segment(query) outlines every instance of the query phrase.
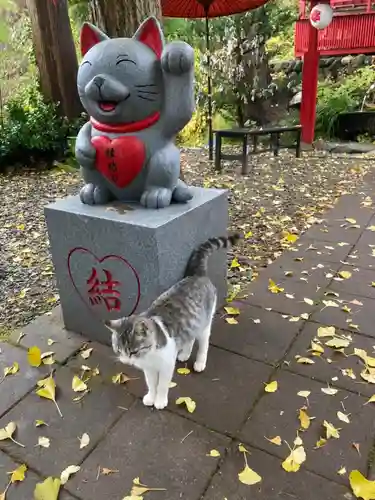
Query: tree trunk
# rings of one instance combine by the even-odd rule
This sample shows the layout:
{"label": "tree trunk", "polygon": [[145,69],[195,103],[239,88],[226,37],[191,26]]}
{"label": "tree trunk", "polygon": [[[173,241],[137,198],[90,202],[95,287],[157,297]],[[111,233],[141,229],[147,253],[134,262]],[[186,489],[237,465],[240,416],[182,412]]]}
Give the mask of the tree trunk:
{"label": "tree trunk", "polygon": [[67,0],[54,1],[50,0],[26,0],[32,25],[34,49],[39,72],[41,90],[46,100],[60,103],[60,113],[70,119],[78,117],[82,110],[76,87],[76,79],[78,67],[77,57],[72,34],[68,12]]}
{"label": "tree trunk", "polygon": [[154,16],[161,21],[161,7],[160,0],[90,0],[90,15],[92,22],[108,35],[111,37],[132,37],[135,32],[143,20],[149,16]]}

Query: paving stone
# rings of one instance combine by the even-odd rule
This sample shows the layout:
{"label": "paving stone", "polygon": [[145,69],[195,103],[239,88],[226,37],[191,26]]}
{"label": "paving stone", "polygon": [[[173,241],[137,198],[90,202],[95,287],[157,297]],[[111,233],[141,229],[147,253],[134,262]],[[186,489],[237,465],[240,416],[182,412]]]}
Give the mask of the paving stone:
{"label": "paving stone", "polygon": [[[283,459],[290,455],[287,445],[277,446],[266,440],[264,436],[272,438],[278,435],[292,446],[299,428],[298,411],[307,402],[296,394],[300,391],[311,391],[308,401],[309,405],[307,412],[310,417],[315,417],[307,431],[298,433],[303,440],[307,458],[305,468],[332,480],[347,484],[347,478],[336,473],[344,465],[348,471],[357,469],[366,474],[367,458],[372,447],[375,425],[372,405],[364,405],[366,399],[352,393],[342,390],[333,396],[326,395],[320,390],[328,385],[293,374],[281,371],[275,377],[279,384],[278,392],[266,395],[260,400],[251,416],[240,433],[241,440],[255,446]],[[318,449],[313,449],[321,436],[325,436],[325,430],[322,425],[325,420],[341,430],[339,439],[331,438],[326,445]],[[350,415],[351,424],[344,423],[337,418],[338,410]],[[352,447],[352,442],[360,444],[360,454]]]}
{"label": "paving stone", "polygon": [[7,343],[0,343],[0,377],[3,378],[4,368],[12,366],[15,361],[19,364],[19,370],[16,374],[5,377],[0,386],[0,391],[1,395],[0,400],[0,416],[4,414],[30,391],[32,390],[37,380],[41,377],[41,373],[46,373],[46,370],[39,371],[28,364],[26,352],[19,348],[13,346]]}
{"label": "paving stone", "polygon": [[310,257],[306,258],[295,257],[290,251],[280,257],[273,263],[265,269],[260,271],[259,279],[271,278],[274,281],[286,280],[286,282],[291,281],[300,281],[324,287],[329,285],[333,276],[341,266],[341,262],[330,263],[324,262],[320,259]]}
{"label": "paving stone", "polygon": [[[356,356],[351,356],[355,348],[365,350],[369,356],[374,356],[374,340],[366,336],[353,334],[352,332],[336,329],[336,334],[340,335],[351,336],[353,340],[349,347],[345,349],[346,356],[336,350],[324,345],[330,338],[322,338],[320,339],[325,351],[321,357],[311,356],[311,340],[317,337],[317,329],[321,326],[320,324],[308,322],[298,337],[286,359],[290,364],[283,368],[300,374],[304,376],[322,381],[326,383],[332,383],[336,386],[370,397],[375,393],[375,388],[373,384],[366,383],[360,376],[364,366],[363,362]],[[316,362],[313,364],[305,364],[297,363],[295,356],[309,357]],[[353,371],[356,377],[355,379],[343,374],[342,370],[351,370]],[[331,359],[331,364],[326,360]],[[337,377],[337,380],[331,380]]]}
{"label": "paving stone", "polygon": [[362,234],[363,228],[356,228],[349,224],[343,221],[332,225],[326,224],[317,224],[308,229],[308,230],[303,237],[307,239],[320,240],[332,242],[347,242],[352,244],[356,243],[359,238]]}
{"label": "paving stone", "polygon": [[[178,385],[171,390],[169,408],[173,411],[178,413],[217,431],[232,434],[238,429],[245,419],[272,372],[272,367],[211,346],[209,353],[207,367],[203,373],[192,373],[186,376],[176,374],[174,380]],[[175,399],[183,396],[191,397],[197,404],[196,411],[190,415],[184,407],[175,405]],[[194,356],[187,366],[192,367]]]}
{"label": "paving stone", "polygon": [[[69,465],[78,465],[88,453],[97,443],[111,426],[122,414],[126,410],[119,408],[129,408],[133,402],[133,398],[115,386],[104,385],[95,376],[88,384],[91,390],[80,403],[73,402],[73,398],[77,396],[71,389],[73,372],[66,368],[60,368],[55,374],[57,401],[65,418],[60,417],[53,402],[40,397],[33,393],[29,395],[19,403],[16,407],[0,420],[0,428],[6,425],[13,420],[17,425],[16,437],[25,447],[24,449],[8,441],[0,441],[0,447],[21,461],[26,463],[42,474],[56,476]],[[85,432],[90,435],[90,444],[80,451],[78,438]],[[50,448],[35,447],[40,435],[51,439]],[[36,419],[42,419],[48,426],[35,428]]]}
{"label": "paving stone", "polygon": [[374,207],[371,208],[363,206],[363,197],[356,194],[348,194],[340,197],[333,208],[323,215],[325,220],[328,225],[335,223],[343,223],[347,219],[352,219],[356,220],[356,224],[360,225],[361,227],[365,227],[373,216],[374,214]]}
{"label": "paving stone", "polygon": [[[141,482],[153,487],[167,488],[167,492],[151,493],[156,498],[168,498],[168,500],[196,500],[200,498],[210,477],[214,472],[220,459],[207,456],[211,449],[217,449],[223,456],[225,447],[229,445],[228,439],[167,411],[158,411],[145,407],[139,402],[122,417],[106,438],[84,462],[80,470],[67,485],[68,489],[77,494],[84,500],[101,499],[120,499],[130,494],[133,479],[139,476]],[[119,470],[118,474],[97,477],[99,466]]]}
{"label": "paving stone", "polygon": [[347,256],[346,262],[351,265],[362,268],[367,268],[371,270],[375,270],[375,253],[373,256],[371,247],[366,248],[356,245],[351,253]]}
{"label": "paving stone", "polygon": [[[363,249],[363,247],[369,246],[369,248],[374,248],[375,246],[375,235],[374,231],[369,230],[368,227],[371,227],[369,226],[363,231],[361,236],[356,244],[359,248]],[[371,225],[373,227],[375,227],[375,220],[373,219],[372,218]]]}
{"label": "paving stone", "polygon": [[[214,321],[211,339],[212,344],[226,349],[244,356],[271,364],[275,364],[283,357],[292,341],[301,327],[301,322],[295,323],[287,321],[281,318],[279,313],[252,306],[246,305],[237,318],[238,325],[230,325],[222,318],[218,318]],[[284,322],[282,328],[280,328],[280,321]]]}
{"label": "paving stone", "polygon": [[262,477],[262,482],[250,487],[241,483],[238,479],[238,473],[242,471],[244,467],[243,453],[238,452],[238,446],[233,446],[229,452],[219,470],[215,475],[205,495],[202,500],[221,500],[226,498],[232,500],[244,500],[248,499],[261,500],[290,500],[294,499],[313,500],[321,499],[328,500],[354,500],[354,496],[344,486],[336,484],[307,471],[302,467],[296,474],[284,472],[280,464],[280,460],[261,451],[249,447],[250,454],[247,458],[249,466]]}
{"label": "paving stone", "polygon": [[354,245],[344,240],[335,242],[323,240],[315,240],[309,236],[308,231],[289,250],[285,251],[283,255],[287,255],[291,252],[293,252],[293,259],[298,258],[308,259],[315,258],[323,262],[340,262],[344,260]]}
{"label": "paving stone", "polygon": [[[338,303],[341,307],[323,307],[316,310],[310,319],[319,323],[336,327],[352,331],[356,333],[363,333],[375,338],[374,312],[375,306],[375,301],[365,297],[358,297],[350,294],[340,293],[338,297],[328,297],[334,302]],[[346,306],[351,309],[351,315],[341,309]]]}
{"label": "paving stone", "polygon": [[[35,497],[33,494],[37,483],[42,482],[44,478],[39,477],[28,469],[24,482],[16,483],[10,486],[7,492],[6,497],[7,500],[30,500]],[[5,491],[9,481],[9,477],[8,473],[18,468],[21,464],[14,461],[4,453],[0,452],[0,492]],[[64,490],[60,490],[59,500],[74,500],[74,498]]]}
{"label": "paving stone", "polygon": [[[268,288],[269,284],[268,280],[260,278],[258,281],[253,282],[247,289],[248,295],[246,299],[247,303],[265,308],[271,309],[278,312],[295,316],[299,316],[304,313],[310,314],[316,306],[307,304],[303,299],[309,298],[315,301],[321,298],[324,293],[324,288],[318,289],[316,285],[299,281],[291,281],[286,278],[277,282],[278,287],[285,289],[281,293],[271,293]],[[287,294],[295,298],[287,298]]]}
{"label": "paving stone", "polygon": [[349,266],[345,265],[340,268],[339,273],[343,271],[352,273],[350,279],[341,279],[339,275],[333,279],[330,288],[340,293],[351,293],[349,294],[375,299],[375,287],[371,285],[375,282],[375,270],[373,271],[355,266]]}
{"label": "paving stone", "polygon": [[[169,409],[220,432],[234,433],[245,419],[259,393],[263,387],[263,382],[267,381],[272,371],[272,367],[258,362],[249,360],[242,356],[211,346],[209,351],[207,367],[204,373],[194,373],[192,367],[195,357],[194,351],[188,363],[179,363],[176,368],[187,366],[192,370],[188,376],[181,375],[176,372],[173,380],[177,383],[177,387],[171,388],[169,395]],[[112,385],[111,377],[117,373],[122,372],[128,376],[138,378],[128,382],[124,385],[119,386],[119,390],[127,391],[140,398],[147,392],[142,372],[131,367],[119,363],[113,364],[113,356],[107,347],[94,344],[94,351],[88,360],[84,364],[91,367],[99,366],[101,379]],[[197,407],[193,414],[189,414],[185,408],[175,405],[176,398],[186,396],[196,401]],[[76,358],[70,361],[69,366],[77,368],[82,364],[82,360]]]}
{"label": "paving stone", "polygon": [[[56,361],[62,363],[81,347],[86,341],[83,337],[67,330],[64,327],[60,307],[56,307],[50,315],[46,314],[37,318],[21,330],[25,336],[20,340],[19,345],[26,348],[36,345],[43,351],[52,351],[55,353],[54,357]],[[19,332],[15,332],[11,339],[13,343],[17,342],[19,336]],[[51,346],[48,345],[48,339],[52,339],[56,342]]]}

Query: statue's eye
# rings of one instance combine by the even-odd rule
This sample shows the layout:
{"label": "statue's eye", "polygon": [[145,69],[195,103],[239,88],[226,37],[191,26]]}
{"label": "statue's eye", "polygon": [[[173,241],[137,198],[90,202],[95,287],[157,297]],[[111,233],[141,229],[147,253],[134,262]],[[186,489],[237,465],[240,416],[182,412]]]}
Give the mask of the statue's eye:
{"label": "statue's eye", "polygon": [[92,63],[89,61],[85,61],[81,63],[81,67],[85,66],[86,65],[92,66]]}
{"label": "statue's eye", "polygon": [[121,63],[125,63],[129,62],[135,65],[136,65],[136,62],[134,60],[127,58],[126,58],[123,57],[119,59],[116,63],[116,65],[119,65]]}

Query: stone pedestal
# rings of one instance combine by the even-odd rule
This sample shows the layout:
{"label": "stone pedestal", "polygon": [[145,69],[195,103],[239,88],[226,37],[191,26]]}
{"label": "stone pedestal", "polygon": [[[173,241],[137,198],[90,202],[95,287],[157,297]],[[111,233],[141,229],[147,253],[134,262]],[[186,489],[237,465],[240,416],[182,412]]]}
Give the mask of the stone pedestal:
{"label": "stone pedestal", "polygon": [[[91,339],[106,343],[110,342],[109,332],[103,325],[104,319],[113,319],[145,310],[154,299],[183,277],[184,270],[191,252],[208,238],[227,234],[228,212],[226,191],[192,187],[194,196],[192,201],[187,204],[175,204],[159,210],[146,209],[138,205],[127,205],[119,203],[105,206],[88,206],[81,203],[78,196],[72,196],[48,205],[45,210],[52,255],[61,301],[64,322],[67,329],[84,335]],[[213,254],[209,262],[209,274],[219,293],[218,305],[222,304],[227,293],[226,272],[226,254],[223,250]]]}

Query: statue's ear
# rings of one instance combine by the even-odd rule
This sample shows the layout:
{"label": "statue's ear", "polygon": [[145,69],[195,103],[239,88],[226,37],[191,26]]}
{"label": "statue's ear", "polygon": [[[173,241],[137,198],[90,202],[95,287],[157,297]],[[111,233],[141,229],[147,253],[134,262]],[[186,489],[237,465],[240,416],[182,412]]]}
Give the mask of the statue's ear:
{"label": "statue's ear", "polygon": [[160,60],[164,45],[164,38],[162,30],[160,25],[158,21],[155,17],[148,17],[140,26],[133,37],[135,39],[141,42],[153,50],[153,51]]}
{"label": "statue's ear", "polygon": [[85,22],[82,27],[80,35],[80,39],[81,53],[83,57],[93,46],[102,41],[110,39],[109,37],[99,29],[95,26],[90,23]]}

